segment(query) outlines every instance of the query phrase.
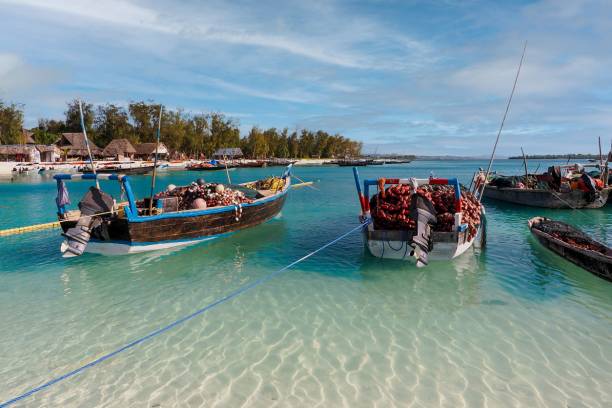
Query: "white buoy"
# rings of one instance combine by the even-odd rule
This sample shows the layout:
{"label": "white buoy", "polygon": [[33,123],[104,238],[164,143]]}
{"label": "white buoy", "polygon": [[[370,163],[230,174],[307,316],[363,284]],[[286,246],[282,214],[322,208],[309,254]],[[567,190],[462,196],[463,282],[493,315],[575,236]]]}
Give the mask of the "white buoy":
{"label": "white buoy", "polygon": [[215,189],[216,193],[222,194],[225,190],[225,188],[223,184],[218,184]]}
{"label": "white buoy", "polygon": [[192,209],[206,209],[207,207],[206,201],[204,199],[200,198],[196,198],[191,205]]}
{"label": "white buoy", "polygon": [[176,186],[173,184],[169,184],[167,187],[167,191],[170,192],[176,189]]}

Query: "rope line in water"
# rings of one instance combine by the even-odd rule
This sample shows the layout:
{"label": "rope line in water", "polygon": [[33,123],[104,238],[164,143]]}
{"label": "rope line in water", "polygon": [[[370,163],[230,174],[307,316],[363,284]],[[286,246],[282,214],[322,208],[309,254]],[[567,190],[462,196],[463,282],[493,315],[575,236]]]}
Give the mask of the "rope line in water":
{"label": "rope line in water", "polygon": [[204,313],[209,310],[238,296],[270,280],[286,271],[292,267],[300,263],[366,226],[368,222],[355,227],[315,250],[276,271],[257,279],[252,282],[242,286],[198,310],[171,323],[131,342],[80,367],[50,380],[45,383],[7,401],[0,403],[0,408],[3,408],[18,402],[55,384],[72,377],[113,357],[142,343],[166,332]]}

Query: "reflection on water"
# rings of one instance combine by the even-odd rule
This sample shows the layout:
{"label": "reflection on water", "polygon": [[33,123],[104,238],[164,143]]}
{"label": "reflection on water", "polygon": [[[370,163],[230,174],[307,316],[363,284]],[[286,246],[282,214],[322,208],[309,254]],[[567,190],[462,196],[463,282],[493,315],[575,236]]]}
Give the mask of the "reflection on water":
{"label": "reflection on water", "polygon": [[[611,239],[612,207],[589,211],[587,217],[569,211],[553,211],[488,202],[488,245],[483,251],[470,251],[451,262],[434,262],[422,270],[407,262],[383,260],[370,256],[357,232],[262,285],[169,332],[26,401],[25,406],[403,406],[606,406],[612,397],[608,384],[612,383],[612,286],[542,248],[531,236],[526,223],[531,216],[544,215],[572,223],[590,233]],[[180,249],[113,257],[94,255],[63,259],[58,250],[61,239],[57,230],[0,238],[0,341],[3,351],[0,367],[0,402],[190,313],[310,253],[356,225],[359,209],[350,168],[312,168],[295,169],[303,180],[320,180],[317,189],[293,189],[278,220],[219,239]],[[8,227],[54,219],[55,184],[42,180],[1,183],[0,222]],[[439,177],[457,176],[467,183],[479,162],[415,162],[408,165],[360,168],[361,177],[428,177],[431,170]],[[168,172],[159,174],[159,186],[185,184],[201,175],[187,172]],[[242,182],[280,172],[275,168],[234,170],[231,181]],[[148,194],[149,177],[132,177],[136,195]],[[78,200],[89,183],[70,183],[72,201]],[[499,161],[503,173],[515,172],[516,162]],[[224,181],[224,173],[205,175],[211,181]]]}

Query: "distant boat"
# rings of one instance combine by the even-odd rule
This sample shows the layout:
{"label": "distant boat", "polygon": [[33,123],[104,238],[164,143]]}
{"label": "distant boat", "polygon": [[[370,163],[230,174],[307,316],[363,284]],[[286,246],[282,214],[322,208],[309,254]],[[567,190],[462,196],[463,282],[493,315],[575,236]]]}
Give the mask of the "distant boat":
{"label": "distant boat", "polygon": [[543,217],[534,217],[527,222],[532,233],[543,246],[560,256],[590,272],[595,275],[612,282],[612,248],[597,241],[596,241],[580,230],[568,224]]}
{"label": "distant boat", "polygon": [[348,166],[352,167],[359,166],[366,166],[372,162],[371,160],[361,159],[340,159],[335,162],[338,166],[342,166],[343,167]]}
{"label": "distant boat", "polygon": [[205,162],[193,163],[186,166],[186,170],[195,171],[213,171],[229,169],[237,167],[232,163],[223,164],[217,161],[211,162]]}
{"label": "distant boat", "polygon": [[266,161],[268,167],[279,166],[285,167],[291,164],[293,164],[297,162],[297,160],[281,159],[277,158],[275,159],[269,159]]}
{"label": "distant boat", "polygon": [[[127,175],[139,175],[146,174],[153,171],[154,165],[131,165],[127,166],[117,165],[103,165],[105,166],[96,167],[96,173],[105,174],[110,174],[119,173]],[[80,171],[85,174],[93,173],[90,166],[84,166]]]}

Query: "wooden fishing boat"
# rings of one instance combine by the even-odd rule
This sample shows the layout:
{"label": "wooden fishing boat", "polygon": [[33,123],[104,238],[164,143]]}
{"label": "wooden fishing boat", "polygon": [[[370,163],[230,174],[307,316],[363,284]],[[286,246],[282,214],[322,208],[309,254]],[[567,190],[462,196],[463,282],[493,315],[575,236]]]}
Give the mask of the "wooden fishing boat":
{"label": "wooden fishing boat", "polygon": [[609,247],[597,241],[578,229],[568,224],[542,217],[534,217],[527,222],[532,233],[541,244],[550,250],[571,262],[585,269],[593,274],[609,281],[612,281],[612,248]]}
{"label": "wooden fishing boat", "polygon": [[236,166],[232,164],[223,165],[217,162],[216,164],[208,163],[197,163],[191,164],[186,166],[186,170],[195,171],[216,171],[235,168]]}
{"label": "wooden fishing boat", "polygon": [[238,163],[237,167],[246,168],[258,168],[265,167],[267,166],[267,162],[262,160],[258,161],[242,162]]}
{"label": "wooden fishing boat", "polygon": [[601,189],[596,196],[586,192],[575,190],[568,192],[560,192],[552,190],[502,187],[487,185],[484,187],[483,198],[490,199],[528,206],[557,209],[570,208],[576,209],[581,208],[600,208],[605,205],[612,189],[609,187]]}
{"label": "wooden fishing boat", "polygon": [[[402,260],[416,260],[417,267],[425,266],[429,260],[450,260],[463,254],[475,244],[483,247],[485,240],[484,206],[480,206],[478,215],[479,221],[474,230],[470,230],[470,226],[464,220],[469,218],[464,211],[464,200],[459,182],[456,178],[450,179],[431,178],[427,179],[401,179],[397,178],[373,180],[367,179],[363,181],[363,194],[357,169],[353,168],[354,177],[362,211],[360,218],[365,225],[364,232],[365,240],[368,251],[375,257]],[[454,190],[454,205],[450,231],[433,231],[430,225],[436,221],[435,211],[417,203],[420,198],[418,194],[413,194],[414,208],[411,208],[411,216],[414,220],[414,228],[393,229],[378,228],[371,212],[372,205],[369,190],[370,186],[380,186],[388,184],[412,186],[414,192],[422,186],[452,186]]]}
{"label": "wooden fishing boat", "polygon": [[[603,166],[599,164],[593,165],[572,164],[561,166],[550,166],[547,172],[540,174],[529,174],[518,176],[505,176],[497,175],[491,179],[487,179],[482,192],[483,198],[490,199],[528,206],[557,209],[568,208],[574,209],[585,208],[601,208],[606,204],[611,193],[612,187],[607,185],[607,177],[597,176],[593,177],[590,173],[585,172],[587,167],[596,167],[596,171],[601,171]],[[482,171],[475,176],[477,191],[486,177]],[[608,171],[606,166],[604,171]]]}
{"label": "wooden fishing boat", "polygon": [[[267,221],[274,217],[281,211],[291,184],[290,165],[282,176],[277,178],[274,189],[257,189],[258,181],[229,187],[235,190],[241,190],[251,195],[249,202],[237,204],[221,205],[201,209],[179,210],[178,198],[174,197],[154,199],[151,213],[148,200],[138,201],[134,197],[128,176],[113,174],[58,174],[54,176],[58,186],[58,197],[56,201],[59,219],[66,239],[61,248],[65,257],[80,255],[84,251],[111,255],[140,252],[190,245],[224,236],[245,228],[252,227]],[[66,207],[68,201],[65,180],[104,180],[119,181],[128,201],[123,205],[117,205],[112,197],[95,187],[91,187],[79,204],[80,211],[69,211]]]}
{"label": "wooden fishing boat", "polygon": [[[154,165],[146,165],[124,166],[118,165],[116,166],[104,166],[96,167],[96,173],[105,174],[112,174],[135,175],[140,175],[149,173],[153,171]],[[92,173],[91,168],[84,167],[86,168],[81,169],[81,172],[85,174]]]}
{"label": "wooden fishing boat", "polygon": [[363,159],[342,159],[344,160],[339,160],[334,163],[338,165],[338,166],[345,167],[366,166],[370,164],[371,164],[370,161]]}

